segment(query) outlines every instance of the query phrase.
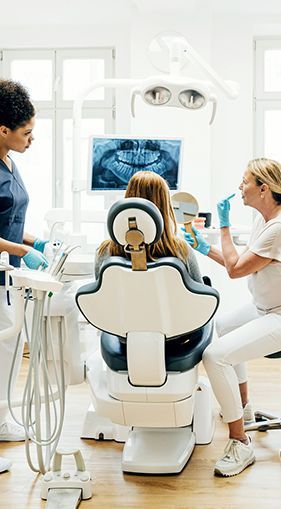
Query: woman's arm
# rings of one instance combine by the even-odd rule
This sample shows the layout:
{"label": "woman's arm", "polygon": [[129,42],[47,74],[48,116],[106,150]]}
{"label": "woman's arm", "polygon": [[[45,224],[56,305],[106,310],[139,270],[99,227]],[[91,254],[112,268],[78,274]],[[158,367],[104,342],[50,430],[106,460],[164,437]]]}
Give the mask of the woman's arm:
{"label": "woman's arm", "polygon": [[271,263],[272,259],[270,258],[262,257],[252,252],[248,249],[243,253],[239,255],[233,243],[229,228],[230,227],[221,228],[221,233],[222,255],[226,269],[228,273],[231,278],[238,278],[246,276],[253,273],[257,272]]}
{"label": "woman's arm", "polygon": [[5,251],[12,255],[22,257],[26,254],[27,254],[30,249],[26,246],[22,244],[15,243],[10,241],[8,241],[2,238],[0,238],[0,252]]}
{"label": "woman's arm", "polygon": [[[226,259],[229,260],[228,253],[226,250],[226,245],[224,245],[225,251],[225,257],[224,253],[212,245],[210,245],[204,237],[200,233],[200,232],[193,227],[193,230],[198,244],[195,250],[200,252],[213,260],[223,266],[227,268]],[[242,257],[242,254],[238,255],[233,243],[231,236],[229,232],[229,228],[222,228],[221,232],[222,230],[228,230],[229,249],[227,251],[229,251],[231,255],[231,261],[237,261],[238,257]],[[185,233],[184,236],[189,245],[193,246],[194,241],[189,233]],[[242,275],[235,275],[229,277],[242,277]],[[247,246],[243,254],[249,251]],[[233,265],[231,262],[229,268]],[[251,258],[251,264],[253,261]]]}
{"label": "woman's arm", "polygon": [[243,254],[239,254],[234,246],[230,231],[229,210],[230,212],[230,200],[233,198],[234,194],[233,194],[217,203],[217,207],[220,223],[221,234],[222,256],[224,261],[224,265],[228,273],[231,278],[240,278],[259,271],[271,263],[272,259],[268,252],[265,257],[256,254],[248,249]]}
{"label": "woman's arm", "polygon": [[223,266],[225,266],[225,264],[222,252],[218,249],[211,245],[210,248],[209,252],[207,256],[218,263]]}
{"label": "woman's arm", "polygon": [[[202,254],[209,257],[218,263],[224,266],[224,260],[221,251],[209,244],[209,243],[203,235],[201,235],[199,230],[198,230],[192,225],[193,235],[189,234],[191,233],[184,232],[184,238],[191,247]],[[197,246],[194,248],[194,236],[197,242]]]}
{"label": "woman's arm", "polygon": [[35,237],[26,232],[24,232],[23,239],[23,243],[26,245],[33,247],[35,239]]}

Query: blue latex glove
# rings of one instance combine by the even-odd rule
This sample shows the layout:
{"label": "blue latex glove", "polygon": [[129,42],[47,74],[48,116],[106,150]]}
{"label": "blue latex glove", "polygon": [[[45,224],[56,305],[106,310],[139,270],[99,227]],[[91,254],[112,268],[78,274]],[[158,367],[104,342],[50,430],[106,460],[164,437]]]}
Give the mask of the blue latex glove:
{"label": "blue latex glove", "polygon": [[36,238],[33,244],[33,248],[42,253],[44,252],[45,245],[50,241],[48,240],[43,240],[39,238]]}
{"label": "blue latex glove", "polygon": [[31,269],[38,269],[41,265],[43,269],[44,269],[48,267],[48,261],[44,255],[41,252],[34,249],[31,249],[27,254],[23,256],[23,259],[27,267]]}
{"label": "blue latex glove", "polygon": [[219,218],[220,223],[220,227],[227,227],[231,226],[230,223],[229,217],[230,205],[230,199],[232,199],[235,195],[235,193],[234,193],[222,200],[217,203],[217,210]]}
{"label": "blue latex glove", "polygon": [[[204,238],[197,229],[193,226],[192,225],[192,229],[196,237],[196,239],[198,243],[197,247],[195,248],[194,249],[204,255],[208,255],[210,250],[210,245]],[[194,240],[191,234],[186,232],[184,228],[180,228],[184,231],[184,238],[188,243],[192,248],[194,244]]]}

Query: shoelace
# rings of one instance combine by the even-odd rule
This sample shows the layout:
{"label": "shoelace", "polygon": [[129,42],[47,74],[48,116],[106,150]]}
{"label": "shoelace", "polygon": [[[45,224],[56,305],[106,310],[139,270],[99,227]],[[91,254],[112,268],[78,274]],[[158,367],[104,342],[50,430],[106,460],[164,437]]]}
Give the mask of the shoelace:
{"label": "shoelace", "polygon": [[238,444],[238,442],[233,440],[229,440],[229,441],[225,448],[224,453],[225,453],[222,459],[232,459],[232,457],[234,458],[235,462],[238,462],[240,460],[237,446]]}

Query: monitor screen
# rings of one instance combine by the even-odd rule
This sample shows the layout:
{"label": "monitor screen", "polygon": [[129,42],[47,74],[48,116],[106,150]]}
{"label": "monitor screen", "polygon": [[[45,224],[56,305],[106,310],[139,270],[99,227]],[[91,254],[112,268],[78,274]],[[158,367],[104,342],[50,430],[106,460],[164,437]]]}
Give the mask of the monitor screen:
{"label": "monitor screen", "polygon": [[90,140],[89,175],[88,176],[88,191],[92,192],[101,191],[120,191],[126,189],[130,179],[137,171],[152,171],[157,173],[163,177],[167,182],[171,190],[178,190],[179,184],[182,143],[182,139],[166,139],[111,136],[93,136]]}

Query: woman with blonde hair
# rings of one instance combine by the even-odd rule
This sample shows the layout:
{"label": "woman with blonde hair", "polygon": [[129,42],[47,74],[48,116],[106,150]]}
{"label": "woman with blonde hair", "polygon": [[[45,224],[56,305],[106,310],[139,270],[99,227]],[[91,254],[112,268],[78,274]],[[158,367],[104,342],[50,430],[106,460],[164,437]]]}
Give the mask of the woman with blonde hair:
{"label": "woman with blonde hair", "polygon": [[[146,246],[147,254],[147,260],[150,261],[167,256],[173,256],[179,258],[186,264],[191,277],[196,281],[202,282],[202,278],[199,269],[195,256],[185,241],[177,237],[177,226],[175,217],[170,198],[170,194],[168,185],[162,177],[154,172],[150,171],[140,171],[135,173],[128,183],[125,198],[139,197],[149,200],[155,204],[161,212],[164,222],[164,229],[161,237],[159,241],[151,246]],[[110,256],[123,256],[128,258],[129,255],[125,252],[123,247],[115,243],[111,240],[105,240],[97,250],[95,265],[95,273],[97,278],[100,271],[101,263]]]}
{"label": "woman with blonde hair", "polygon": [[[203,355],[203,361],[217,399],[221,406],[222,415],[229,428],[229,439],[223,455],[216,463],[214,472],[218,475],[231,476],[238,474],[255,461],[255,457],[252,445],[244,430],[244,423],[255,419],[248,395],[247,377],[244,362],[281,351],[281,172],[281,164],[270,159],[260,158],[249,162],[239,187],[244,205],[254,208],[257,212],[248,245],[242,255],[237,252],[231,237],[229,216],[231,196],[219,202],[217,206],[221,232],[221,251],[209,245],[199,233],[195,231],[198,243],[197,250],[224,266],[231,278],[240,278],[248,275],[248,285],[252,298],[252,302],[223,316],[217,324],[218,335],[220,339],[207,347]],[[192,245],[193,241],[187,233],[186,240]]]}

